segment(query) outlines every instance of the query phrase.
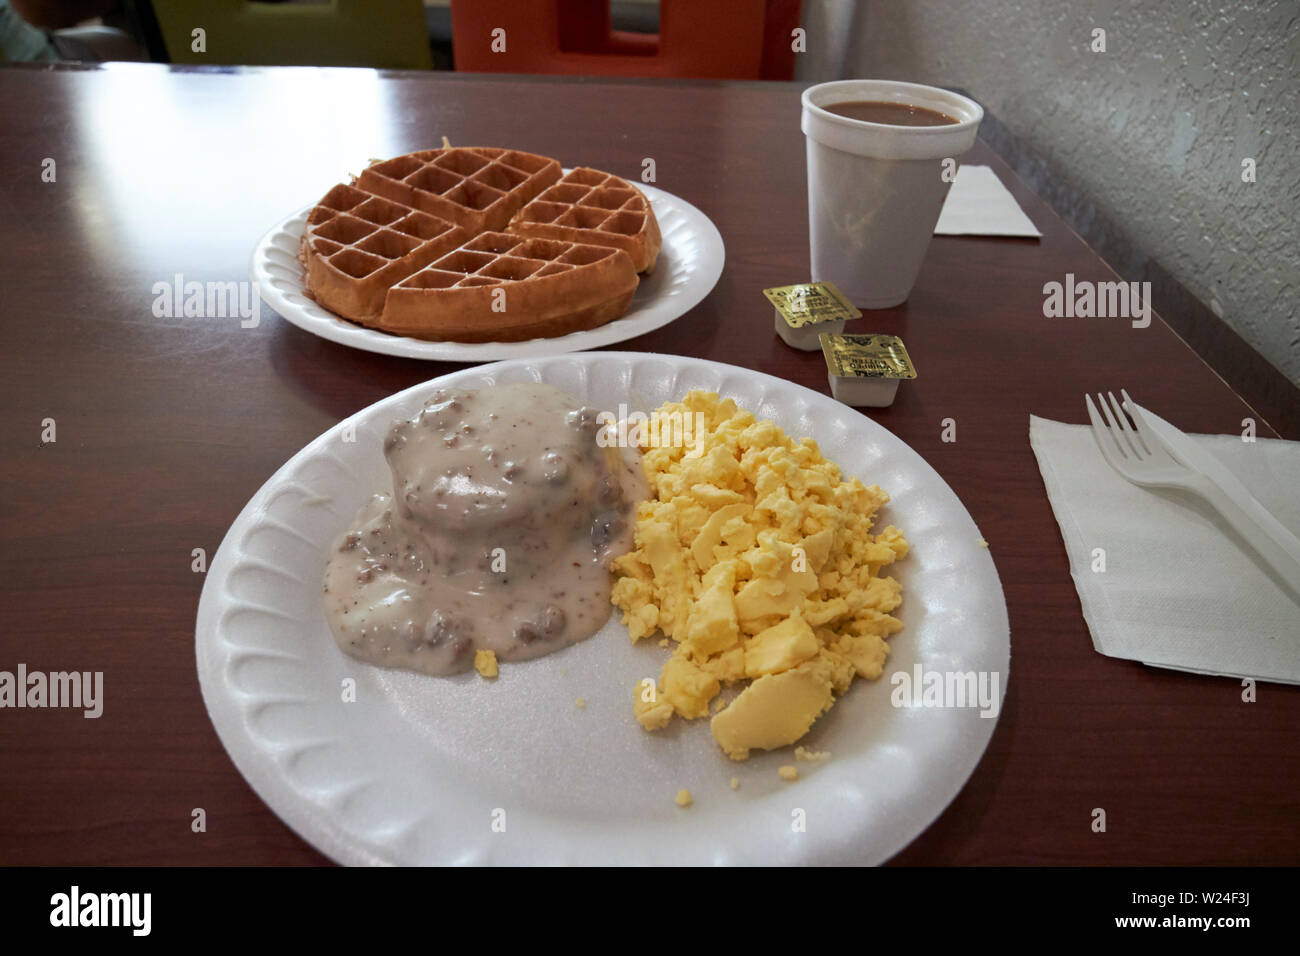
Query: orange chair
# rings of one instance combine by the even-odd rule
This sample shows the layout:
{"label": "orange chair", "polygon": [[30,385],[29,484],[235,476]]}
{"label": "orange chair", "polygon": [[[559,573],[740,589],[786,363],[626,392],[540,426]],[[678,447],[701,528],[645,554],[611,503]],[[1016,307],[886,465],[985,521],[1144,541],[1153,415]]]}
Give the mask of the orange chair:
{"label": "orange chair", "polygon": [[608,0],[452,0],[453,52],[456,70],[475,72],[740,79],[792,80],[794,66],[793,31],[799,24],[802,0],[661,0],[659,34],[642,34],[613,30]]}

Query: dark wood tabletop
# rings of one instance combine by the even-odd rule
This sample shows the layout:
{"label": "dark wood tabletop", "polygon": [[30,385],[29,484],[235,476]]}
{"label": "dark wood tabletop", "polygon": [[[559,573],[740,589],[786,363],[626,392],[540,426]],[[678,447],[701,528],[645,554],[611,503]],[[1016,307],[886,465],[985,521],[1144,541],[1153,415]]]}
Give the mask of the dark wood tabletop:
{"label": "dark wood tabletop", "polygon": [[[658,184],[709,214],[726,241],[726,268],[711,296],[676,323],[612,348],[691,355],[730,362],[828,392],[821,354],[794,352],[774,336],[762,289],[808,278],[807,208],[798,88],[792,85],[586,81],[289,69],[174,71],[162,66],[114,66],[106,69],[0,69],[0,302],[6,334],[0,365],[3,495],[0,669],[103,671],[105,714],[95,721],[69,710],[0,710],[0,864],[315,864],[325,860],[264,806],[227,757],[205,711],[196,677],[193,623],[204,576],[191,570],[193,548],[212,554],[243,505],[284,461],[342,418],[396,391],[461,367],[364,353],[313,337],[265,309],[256,329],[234,319],[157,318],[152,312],[155,282],[245,280],[253,244],[273,224],[373,158],[439,145],[509,145],[638,178],[643,158],[654,158]],[[852,322],[849,329],[902,335],[919,371],[890,408],[864,412],[918,451],[956,491],[991,544],[1009,607],[1013,661],[1004,709],[989,748],[965,788],[938,820],[895,859],[906,864],[1278,864],[1300,862],[1300,688],[1260,684],[1257,703],[1242,704],[1240,682],[1152,669],[1094,652],[1028,436],[1029,414],[1082,423],[1085,391],[1124,386],[1187,431],[1237,433],[1253,411],[1159,318],[1142,330],[1123,320],[1044,318],[1044,282],[1112,279],[1112,271],[981,142],[964,161],[992,165],[1043,234],[1042,240],[936,237],[908,302]],[[958,441],[941,441],[942,419],[957,420]],[[1092,810],[1106,809],[1107,833],[1092,832]],[[191,831],[193,809],[206,810],[206,833]],[[42,442],[44,420],[54,419],[57,441]],[[1206,568],[1206,587],[1232,587]]]}

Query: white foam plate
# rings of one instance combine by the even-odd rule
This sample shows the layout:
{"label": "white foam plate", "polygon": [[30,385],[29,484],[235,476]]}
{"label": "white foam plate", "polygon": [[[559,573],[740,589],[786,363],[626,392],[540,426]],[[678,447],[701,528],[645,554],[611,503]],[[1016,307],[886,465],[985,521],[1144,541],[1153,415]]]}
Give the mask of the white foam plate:
{"label": "white foam plate", "polygon": [[679,318],[705,298],[719,279],[726,255],[721,235],[710,219],[695,206],[659,188],[637,183],[654,210],[664,240],[654,273],[642,277],[626,315],[599,327],[562,336],[515,342],[462,343],[424,341],[366,328],[335,315],[305,295],[303,269],[297,254],[310,205],[272,227],[257,243],[249,269],[263,300],[293,325],[334,342],[377,353],[441,361],[485,361],[586,350],[620,342],[657,329]]}
{"label": "white foam plate", "polygon": [[[846,473],[883,486],[893,497],[878,523],[899,525],[913,546],[911,555],[892,569],[904,586],[903,623],[881,681],[857,681],[802,743],[833,754],[824,764],[800,763],[801,780],[785,783],[776,768],[794,760],[788,750],[732,763],[716,746],[706,721],[681,722],[653,735],[638,727],[630,706],[636,681],[657,675],[668,652],[651,639],[633,646],[616,615],[591,639],[532,662],[506,663],[494,683],[471,674],[442,679],[363,665],[339,652],[322,613],[321,585],[329,547],[368,496],[391,480],[380,448],[389,423],[416,414],[436,384],[420,384],[364,409],[311,442],[270,478],[235,520],[211,563],[198,609],[196,639],[198,673],[206,706],[227,752],[254,789],[285,822],[326,855],[342,863],[822,864],[883,862],[925,829],[961,789],[991,738],[996,721],[968,708],[893,707],[891,674],[925,670],[997,673],[1004,695],[1009,667],[1009,621],[995,564],[968,512],[940,476],[902,441],[861,413],[788,381],[718,363],[668,355],[604,352],[505,362],[463,370],[435,381],[470,388],[501,382],[542,381],[567,389],[591,405],[616,412],[620,402],[646,411],[695,387],[715,390],[798,436],[813,436]],[[686,810],[673,804],[678,789],[689,788],[696,802]],[[355,682],[355,702],[344,701],[348,681]]]}

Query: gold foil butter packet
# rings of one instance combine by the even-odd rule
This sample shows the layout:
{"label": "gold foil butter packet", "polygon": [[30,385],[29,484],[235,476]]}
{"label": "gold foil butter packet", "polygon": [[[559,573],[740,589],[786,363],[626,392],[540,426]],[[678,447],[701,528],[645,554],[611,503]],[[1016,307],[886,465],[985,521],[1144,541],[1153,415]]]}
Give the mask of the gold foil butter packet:
{"label": "gold foil butter packet", "polygon": [[821,334],[820,340],[829,373],[839,378],[908,379],[916,378],[916,370],[901,339],[896,336],[880,334],[860,335],[843,335]]}
{"label": "gold foil butter packet", "polygon": [[848,301],[832,282],[811,282],[762,290],[763,294],[775,307],[778,313],[790,327],[799,328],[809,325],[859,318],[862,313]]}

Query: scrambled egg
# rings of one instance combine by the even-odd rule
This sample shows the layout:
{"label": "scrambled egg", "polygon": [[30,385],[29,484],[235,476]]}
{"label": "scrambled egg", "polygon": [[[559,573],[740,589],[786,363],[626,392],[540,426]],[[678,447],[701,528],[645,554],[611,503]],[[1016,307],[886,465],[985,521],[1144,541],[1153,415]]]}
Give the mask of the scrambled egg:
{"label": "scrambled egg", "polygon": [[644,448],[643,461],[652,496],[638,507],[634,549],[614,561],[613,598],[634,641],[660,632],[676,644],[657,682],[639,682],[634,700],[635,717],[648,731],[665,727],[675,715],[689,720],[705,717],[724,686],[753,681],[711,718],[713,737],[732,759],[745,760],[753,749],[775,749],[798,741],[857,677],[876,679],[881,675],[890,637],[903,626],[891,613],[902,602],[900,585],[880,570],[907,555],[908,543],[892,525],[872,535],[873,518],[889,496],[878,487],[843,479],[838,466],[824,458],[813,439],[793,441],[781,429],[713,393],[692,390],[681,403],[666,403],[656,414],[703,415],[704,433],[690,446]]}
{"label": "scrambled egg", "polygon": [[498,662],[494,651],[489,649],[476,650],[474,664],[475,668],[482,677],[490,679],[497,677],[499,673]]}

